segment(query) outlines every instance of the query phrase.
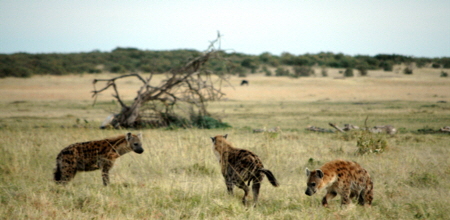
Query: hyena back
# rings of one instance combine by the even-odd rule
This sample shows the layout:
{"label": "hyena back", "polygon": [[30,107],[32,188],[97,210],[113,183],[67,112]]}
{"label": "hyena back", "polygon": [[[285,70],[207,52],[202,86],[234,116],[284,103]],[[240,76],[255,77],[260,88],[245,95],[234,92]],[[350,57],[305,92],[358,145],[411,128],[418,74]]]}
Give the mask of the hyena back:
{"label": "hyena back", "polygon": [[56,166],[54,174],[54,180],[58,183],[64,184],[72,180],[78,171],[92,171],[100,169],[102,170],[102,179],[105,186],[109,184],[109,171],[113,166],[116,159],[122,155],[132,151],[140,154],[144,151],[141,144],[140,135],[139,136],[129,133],[128,134],[100,140],[76,143],[70,145],[62,150],[58,155],[56,159]]}
{"label": "hyena back", "polygon": [[249,186],[252,181],[252,188],[254,204],[255,206],[258,200],[261,183],[263,179],[263,174],[267,176],[270,183],[275,187],[279,186],[278,181],[270,170],[265,169],[259,157],[249,150],[234,148],[226,139],[228,135],[218,135],[214,137],[211,137],[213,144],[213,151],[215,154],[221,165],[221,170],[227,187],[228,193],[232,195],[234,185],[244,190],[244,196],[242,201],[246,206],[247,202],[247,197],[249,193]]}
{"label": "hyena back", "polygon": [[306,167],[306,174],[308,178],[307,183],[307,189],[305,193],[306,195],[311,196],[319,190],[323,188],[327,188],[327,193],[323,198],[322,205],[326,207],[328,206],[328,201],[330,200],[339,194],[341,197],[341,205],[345,205],[350,204],[352,198],[357,197],[359,205],[371,205],[373,198],[373,183],[368,172],[357,163],[348,161],[339,160],[335,160],[325,164],[319,169],[311,171]]}

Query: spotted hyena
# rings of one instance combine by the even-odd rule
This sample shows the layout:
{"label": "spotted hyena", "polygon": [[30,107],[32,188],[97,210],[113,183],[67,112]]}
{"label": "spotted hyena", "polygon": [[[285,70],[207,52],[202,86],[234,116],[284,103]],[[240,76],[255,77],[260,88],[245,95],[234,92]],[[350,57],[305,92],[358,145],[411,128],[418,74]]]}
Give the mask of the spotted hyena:
{"label": "spotted hyena", "polygon": [[121,135],[111,138],[100,140],[84,142],[72,144],[62,150],[58,155],[56,159],[56,166],[54,174],[54,180],[58,183],[66,183],[73,179],[77,172],[78,171],[92,171],[100,169],[102,170],[102,179],[105,186],[109,184],[109,171],[113,166],[116,159],[121,156],[131,151],[141,154],[144,151],[142,147],[140,135],[139,136],[129,133],[125,135]]}
{"label": "spotted hyena", "polygon": [[[267,176],[271,184],[276,187],[279,185],[278,182],[270,170],[265,169],[259,157],[250,151],[243,149],[234,148],[226,139],[227,135],[218,135],[211,138],[213,143],[212,148],[221,166],[221,170],[227,187],[228,193],[232,195],[234,185],[244,190],[244,196],[242,200],[243,204],[247,204],[247,197],[249,193],[249,188],[250,182],[252,182],[252,186],[254,205],[257,203],[261,182],[263,179],[263,174]],[[248,181],[248,184],[244,183]]]}
{"label": "spotted hyena", "polygon": [[352,198],[357,197],[359,205],[366,205],[370,206],[373,199],[373,183],[369,174],[366,170],[361,167],[358,163],[354,162],[339,160],[335,160],[324,164],[319,170],[311,171],[306,167],[306,174],[308,178],[307,183],[306,195],[311,196],[319,190],[323,188],[327,188],[327,193],[323,198],[322,205],[326,207],[328,206],[328,201],[330,200],[339,194],[341,197],[341,204],[343,205],[350,204]]}

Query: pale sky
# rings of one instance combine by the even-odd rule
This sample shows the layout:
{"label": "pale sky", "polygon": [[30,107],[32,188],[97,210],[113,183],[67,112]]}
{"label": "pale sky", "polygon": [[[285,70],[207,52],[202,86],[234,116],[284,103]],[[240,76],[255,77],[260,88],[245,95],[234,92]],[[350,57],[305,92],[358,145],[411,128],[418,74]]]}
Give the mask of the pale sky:
{"label": "pale sky", "polygon": [[192,49],[202,51],[206,49],[210,41],[215,39],[218,31],[222,34],[221,48],[225,50],[256,55],[266,52],[276,55],[286,52],[296,55],[308,53],[330,52],[354,55],[398,54],[417,57],[450,57],[450,0],[326,0],[242,0],[238,1],[210,0],[146,0],[0,0],[0,54],[9,54],[18,52],[37,53],[50,53],[89,52],[95,50],[108,52],[117,47],[132,47],[144,50],[159,50]]}

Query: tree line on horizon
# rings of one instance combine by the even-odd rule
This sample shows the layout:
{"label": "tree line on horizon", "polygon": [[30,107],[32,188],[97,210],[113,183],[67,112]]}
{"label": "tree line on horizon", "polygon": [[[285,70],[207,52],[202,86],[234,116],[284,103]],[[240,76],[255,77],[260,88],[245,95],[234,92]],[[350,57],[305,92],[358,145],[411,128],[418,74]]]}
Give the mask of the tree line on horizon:
{"label": "tree line on horizon", "polygon": [[[30,77],[34,75],[60,75],[89,73],[93,74],[102,72],[121,73],[139,72],[148,73],[164,73],[177,68],[202,53],[201,51],[191,50],[180,50],[160,51],[140,50],[136,48],[126,48],[118,47],[110,52],[103,52],[96,50],[91,52],[73,53],[52,53],[34,54],[26,53],[0,54],[0,78],[9,77]],[[208,62],[205,67],[219,74],[235,74],[244,77],[247,73],[266,72],[267,77],[273,74],[267,68],[271,67],[278,68],[273,75],[278,76],[290,75],[295,76],[308,76],[312,66],[318,66],[324,68],[334,68],[357,69],[361,72],[369,70],[382,69],[386,71],[393,71],[393,66],[399,64],[409,64],[414,63],[418,68],[430,65],[434,68],[450,68],[450,57],[432,58],[406,56],[395,54],[379,54],[374,56],[362,55],[349,56],[342,53],[322,52],[315,54],[308,54],[296,55],[286,52],[278,56],[267,52],[257,55],[250,55],[242,53],[219,51],[218,56],[227,61],[227,65],[213,59]],[[294,75],[284,71],[282,66],[290,66],[294,68]]]}

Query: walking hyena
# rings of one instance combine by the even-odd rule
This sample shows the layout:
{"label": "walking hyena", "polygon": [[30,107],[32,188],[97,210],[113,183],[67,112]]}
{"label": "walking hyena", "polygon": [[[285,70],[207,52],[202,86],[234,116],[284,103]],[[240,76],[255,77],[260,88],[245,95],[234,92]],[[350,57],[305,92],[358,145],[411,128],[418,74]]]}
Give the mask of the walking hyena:
{"label": "walking hyena", "polygon": [[[225,179],[227,189],[229,194],[233,195],[233,186],[235,185],[244,190],[244,196],[242,200],[245,206],[247,203],[247,197],[249,193],[249,186],[252,181],[252,187],[254,204],[255,206],[257,202],[262,179],[264,174],[267,176],[271,184],[276,187],[279,186],[278,182],[270,170],[265,169],[259,157],[250,151],[243,149],[234,148],[226,139],[227,135],[218,135],[211,138],[213,143],[212,148],[221,166],[221,171]],[[244,183],[248,181],[247,185]]]}
{"label": "walking hyena", "polygon": [[116,159],[121,156],[131,151],[141,154],[144,151],[141,144],[140,135],[139,136],[129,133],[106,139],[72,144],[62,150],[58,155],[56,159],[56,166],[54,174],[54,180],[58,183],[66,183],[73,179],[77,171],[92,171],[102,169],[102,175],[103,183],[105,186],[109,184],[109,171],[113,166]]}
{"label": "walking hyena", "polygon": [[350,198],[358,197],[358,204],[362,205],[366,204],[370,206],[373,199],[373,183],[369,174],[366,170],[361,167],[358,163],[354,162],[339,160],[335,160],[324,164],[319,170],[311,171],[306,168],[306,174],[308,177],[306,195],[311,196],[319,190],[323,188],[327,188],[327,193],[323,198],[322,205],[326,207],[328,206],[328,201],[335,197],[338,193],[341,197],[341,205],[351,204]]}

